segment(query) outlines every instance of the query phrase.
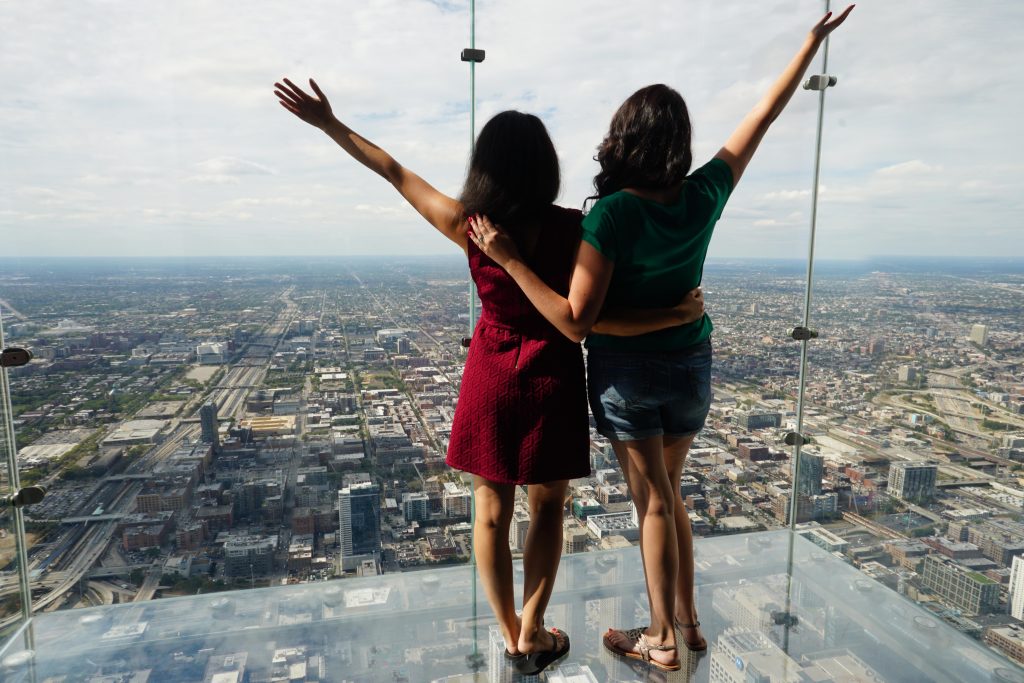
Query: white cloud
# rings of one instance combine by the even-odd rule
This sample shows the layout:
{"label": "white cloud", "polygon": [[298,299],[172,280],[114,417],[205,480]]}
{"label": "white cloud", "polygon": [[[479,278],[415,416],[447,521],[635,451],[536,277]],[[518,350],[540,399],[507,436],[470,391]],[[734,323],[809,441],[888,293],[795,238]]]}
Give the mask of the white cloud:
{"label": "white cloud", "polygon": [[[4,245],[16,255],[60,248],[83,253],[147,253],[157,229],[185,254],[227,246],[271,254],[282,225],[299,237],[296,246],[324,253],[444,252],[451,247],[429,229],[412,229],[419,219],[385,183],[359,166],[319,131],[301,123],[276,104],[271,83],[286,75],[299,84],[315,75],[340,117],[446,193],[457,194],[468,157],[468,68],[457,56],[468,43],[468,0],[367,0],[357,3],[310,0],[299,13],[285,4],[253,0],[242,13],[232,3],[39,0],[0,4],[0,26],[18,27],[3,33],[0,116],[0,207],[0,229],[6,236],[23,224],[45,225],[54,239]],[[832,41],[829,69],[840,81],[826,96],[820,224],[822,255],[854,256],[856,251],[914,253],[926,232],[932,246],[952,254],[1024,254],[1022,232],[1006,232],[1024,213],[1019,187],[1024,186],[1024,143],[1017,120],[1024,101],[1024,47],[1016,28],[1024,24],[1024,3],[980,3],[966,14],[957,0],[863,0]],[[682,11],[674,0],[652,0],[643,7],[611,0],[482,0],[477,7],[477,45],[487,50],[487,60],[477,67],[478,127],[493,113],[512,106],[541,114],[555,141],[563,166],[563,204],[579,207],[591,188],[594,149],[621,99],[642,85],[662,81],[679,88],[692,110],[697,165],[713,154],[791,56],[818,12],[807,0],[768,0],[755,4],[695,0]],[[788,109],[773,126],[731,200],[712,245],[712,255],[787,256],[804,249],[818,96],[798,89]],[[108,239],[85,239],[79,225],[110,225]]]}
{"label": "white cloud", "polygon": [[877,175],[883,177],[909,177],[932,176],[943,173],[943,167],[939,165],[930,165],[920,160],[916,159],[884,167],[876,171]]}
{"label": "white cloud", "polygon": [[219,185],[228,184],[239,184],[240,180],[237,176],[222,174],[200,174],[187,177],[185,182],[190,182]]}
{"label": "white cloud", "polygon": [[385,206],[370,204],[358,204],[353,207],[359,213],[382,217],[401,218],[407,218],[411,216],[412,208],[405,206]]}
{"label": "white cloud", "polygon": [[274,175],[276,171],[264,165],[247,160],[229,157],[218,157],[197,163],[196,167],[204,173],[215,175]]}
{"label": "white cloud", "polygon": [[808,198],[811,193],[811,189],[802,189],[800,190],[783,190],[765,193],[761,195],[761,199],[768,201],[781,200],[789,201],[794,200],[802,200]]}

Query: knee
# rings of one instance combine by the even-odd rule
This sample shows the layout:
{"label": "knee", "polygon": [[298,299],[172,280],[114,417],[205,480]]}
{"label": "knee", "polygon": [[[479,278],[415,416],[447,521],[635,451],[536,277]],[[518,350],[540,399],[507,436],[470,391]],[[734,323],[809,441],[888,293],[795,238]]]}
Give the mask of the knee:
{"label": "knee", "polygon": [[531,516],[531,520],[547,520],[556,519],[560,520],[563,516],[563,500],[548,500],[543,500],[531,501],[529,511]]}
{"label": "knee", "polygon": [[674,513],[675,501],[675,496],[672,496],[670,492],[661,491],[656,487],[650,486],[640,491],[636,491],[633,496],[633,501],[639,513],[643,515],[670,515]]}
{"label": "knee", "polygon": [[512,510],[506,510],[501,506],[476,506],[474,524],[477,532],[487,532],[507,530],[510,525],[512,514]]}
{"label": "knee", "polygon": [[658,495],[654,495],[649,498],[646,507],[646,514],[649,516],[670,516],[674,514],[673,498]]}

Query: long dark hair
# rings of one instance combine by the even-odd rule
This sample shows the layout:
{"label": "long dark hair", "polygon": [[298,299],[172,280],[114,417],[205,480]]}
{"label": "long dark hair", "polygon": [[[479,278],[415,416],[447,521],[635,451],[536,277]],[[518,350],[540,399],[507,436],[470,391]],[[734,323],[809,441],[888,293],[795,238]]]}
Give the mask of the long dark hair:
{"label": "long dark hair", "polygon": [[686,103],[678,92],[664,84],[654,84],[638,90],[623,103],[613,116],[608,133],[600,145],[595,160],[600,163],[601,169],[594,179],[596,198],[601,198],[626,188],[653,190],[671,189],[681,184],[689,172],[692,162],[692,128]]}
{"label": "long dark hair", "polygon": [[517,227],[535,217],[556,200],[560,187],[560,173],[557,153],[544,125],[537,116],[516,111],[505,111],[496,115],[487,122],[478,136],[465,183],[459,198],[467,215],[485,214],[494,222],[501,225],[515,237]]}

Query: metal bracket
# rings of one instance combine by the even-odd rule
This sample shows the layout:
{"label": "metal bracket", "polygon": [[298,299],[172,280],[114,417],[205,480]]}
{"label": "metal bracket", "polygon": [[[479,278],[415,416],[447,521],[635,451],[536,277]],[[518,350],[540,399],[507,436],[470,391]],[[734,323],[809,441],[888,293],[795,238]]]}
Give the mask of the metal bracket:
{"label": "metal bracket", "polygon": [[794,627],[798,625],[799,621],[798,617],[786,611],[771,611],[770,614],[775,625],[781,625],[789,627]]}
{"label": "metal bracket", "polygon": [[803,84],[803,89],[807,90],[822,91],[837,84],[837,77],[832,75],[824,74],[817,74],[809,77]]}
{"label": "metal bracket", "polygon": [[481,49],[467,48],[462,50],[461,55],[461,61],[466,62],[480,63],[484,61],[485,57],[485,50]]}
{"label": "metal bracket", "polygon": [[25,365],[30,362],[33,356],[29,350],[20,348],[5,348],[0,355],[0,366],[5,367],[17,367]]}
{"label": "metal bracket", "polygon": [[818,338],[819,336],[818,332],[802,326],[796,326],[789,335],[795,340],[800,341],[805,341]]}
{"label": "metal bracket", "polygon": [[18,508],[38,503],[43,500],[46,492],[45,488],[41,486],[29,486],[20,489],[13,493],[6,496],[0,497],[0,508],[7,507],[13,507]]}
{"label": "metal bracket", "polygon": [[785,444],[790,446],[801,445],[807,443],[807,439],[799,433],[795,432],[790,432],[785,435],[784,440]]}

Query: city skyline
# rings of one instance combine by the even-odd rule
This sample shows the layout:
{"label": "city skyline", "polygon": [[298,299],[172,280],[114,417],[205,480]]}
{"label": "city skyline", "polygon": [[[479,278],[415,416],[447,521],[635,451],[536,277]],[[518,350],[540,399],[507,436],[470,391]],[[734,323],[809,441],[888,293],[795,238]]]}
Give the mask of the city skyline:
{"label": "city skyline", "polygon": [[[469,149],[468,70],[457,55],[468,43],[468,2],[377,0],[344,15],[330,4],[308,5],[300,15],[267,3],[242,16],[202,2],[141,8],[125,3],[85,3],[51,13],[52,21],[33,21],[47,6],[5,5],[0,23],[18,27],[4,49],[6,100],[0,104],[0,143],[9,161],[0,177],[0,226],[9,237],[6,256],[147,255],[159,245],[161,255],[443,253],[451,248],[385,185],[343,155],[327,138],[290,118],[274,101],[270,84],[286,74],[298,82],[315,75],[341,117],[450,195],[458,192]],[[1020,97],[1018,65],[1024,49],[1007,28],[1024,21],[1024,8],[1008,2],[975,7],[967,15],[953,2],[892,4],[863,1],[832,42],[829,69],[840,82],[827,96],[817,252],[821,258],[861,258],[874,253],[961,256],[1024,255],[1018,224],[1023,206],[1015,190],[1024,178],[1014,120]],[[513,5],[484,2],[477,8],[477,43],[489,56],[477,69],[478,128],[491,114],[508,107],[536,112],[545,120],[560,152],[564,177],[562,204],[579,207],[589,193],[593,152],[617,103],[636,88],[659,79],[681,89],[694,114],[696,164],[709,157],[784,65],[822,9],[818,3],[777,0],[742,9],[706,3],[683,13],[665,1],[642,15],[616,4],[571,2],[551,6],[533,0]],[[795,257],[807,251],[816,97],[799,90],[736,191],[711,246],[710,257]],[[64,37],[74,33],[77,44],[69,50]]]}
{"label": "city skyline", "polygon": [[[27,566],[11,568],[14,532],[0,536],[0,589],[0,631],[18,626],[18,569],[27,571],[38,616],[33,623],[64,643],[66,619],[96,625],[105,658],[162,638],[162,648],[113,666],[167,676],[184,651],[193,672],[245,654],[245,671],[272,670],[280,664],[385,667],[401,675],[407,646],[382,653],[361,633],[355,609],[381,627],[412,607],[424,621],[402,633],[439,675],[484,664],[489,621],[470,596],[471,486],[443,461],[463,371],[468,296],[463,259],[453,255],[410,258],[6,259],[0,285],[5,342],[32,349],[34,361],[9,371],[19,477],[47,488],[45,499],[25,509]],[[835,263],[816,271],[814,340],[807,365],[801,476],[794,481],[787,434],[795,429],[800,347],[788,337],[804,298],[803,263],[731,260],[710,263],[704,277],[715,331],[714,395],[709,418],[687,460],[679,492],[698,542],[698,599],[712,656],[695,662],[697,681],[724,662],[735,628],[789,640],[790,650],[755,648],[733,653],[758,667],[798,665],[810,674],[854,664],[896,681],[907,668],[967,681],[906,647],[878,650],[878,641],[916,635],[922,622],[951,635],[997,667],[1004,655],[1018,660],[1023,626],[1006,613],[1013,558],[1024,552],[1024,389],[1022,375],[1021,266],[1004,261]],[[604,681],[599,632],[643,608],[636,510],[607,439],[591,431],[591,476],[573,480],[564,509],[565,559],[548,621],[573,633],[575,654],[562,673],[587,665]],[[520,554],[530,521],[525,492],[519,491],[509,551]],[[319,650],[314,636],[322,627],[354,630],[350,646]],[[260,653],[249,627],[288,628],[272,652]],[[869,590],[874,603],[903,604],[891,619],[857,612]],[[209,623],[236,629],[241,637],[206,648]],[[67,657],[47,650],[38,661],[50,671],[66,666]],[[801,554],[787,578],[784,538]],[[779,596],[792,585],[791,619]],[[971,635],[1006,653],[984,652]],[[477,633],[449,624],[470,618]],[[198,612],[186,626],[172,615]]]}

